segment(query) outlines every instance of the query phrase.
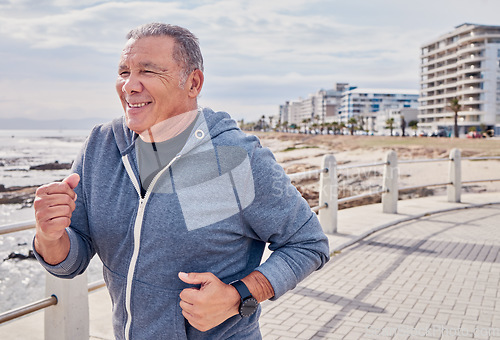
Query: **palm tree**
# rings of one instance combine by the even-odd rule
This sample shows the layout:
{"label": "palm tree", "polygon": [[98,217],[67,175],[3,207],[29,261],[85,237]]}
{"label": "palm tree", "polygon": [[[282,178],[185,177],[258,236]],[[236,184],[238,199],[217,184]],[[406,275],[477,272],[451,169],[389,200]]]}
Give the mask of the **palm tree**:
{"label": "palm tree", "polygon": [[418,130],[418,121],[416,120],[411,120],[408,125],[409,125],[409,126],[413,131],[414,129],[414,136],[416,133],[417,128]]}
{"label": "palm tree", "polygon": [[302,123],[304,123],[304,132],[307,133],[309,132],[310,128],[311,118],[306,118],[308,119],[304,119],[303,118]]}
{"label": "palm tree", "polygon": [[461,109],[461,106],[459,102],[461,100],[457,97],[453,97],[455,98],[450,99],[448,107],[450,109],[454,112],[454,134],[455,138],[458,138],[459,136],[458,125],[458,113]]}
{"label": "palm tree", "polygon": [[319,125],[320,120],[320,116],[318,115],[317,115],[313,117],[315,122]]}
{"label": "palm tree", "polygon": [[339,123],[335,121],[332,123],[331,123],[333,128],[333,132],[335,136],[336,135],[339,127]]}
{"label": "palm tree", "polygon": [[348,120],[348,122],[350,125],[350,132],[352,136],[354,133],[355,127],[356,129],[357,122],[356,118],[352,117]]}
{"label": "palm tree", "polygon": [[365,123],[363,115],[359,115],[358,118],[359,125],[359,129],[364,131],[365,129],[364,127]]}
{"label": "palm tree", "polygon": [[308,123],[308,119],[303,119],[302,121],[304,128],[304,132],[305,134],[307,130],[306,128]]}
{"label": "palm tree", "polygon": [[319,124],[321,133],[322,136],[324,132],[325,127],[326,129],[327,127],[327,133],[328,131],[328,123],[323,122]]}
{"label": "palm tree", "polygon": [[261,130],[265,131],[265,115],[262,115],[260,121]]}
{"label": "palm tree", "polygon": [[341,131],[342,133],[340,134],[344,134],[343,133],[343,131],[346,126],[347,125],[343,122],[341,122],[339,126],[339,131]]}
{"label": "palm tree", "polygon": [[275,116],[268,116],[269,124],[270,129],[272,130],[273,126],[272,124],[274,117]]}
{"label": "palm tree", "polygon": [[401,123],[402,137],[404,137],[405,136],[406,122],[404,115],[401,115]]}
{"label": "palm tree", "polygon": [[318,124],[317,123],[313,123],[312,126],[314,133],[315,135],[318,127]]}
{"label": "palm tree", "polygon": [[390,129],[390,136],[394,135],[393,134],[394,122],[394,118],[390,118],[388,119],[387,119],[385,123],[386,123],[386,127],[384,128],[389,129]]}

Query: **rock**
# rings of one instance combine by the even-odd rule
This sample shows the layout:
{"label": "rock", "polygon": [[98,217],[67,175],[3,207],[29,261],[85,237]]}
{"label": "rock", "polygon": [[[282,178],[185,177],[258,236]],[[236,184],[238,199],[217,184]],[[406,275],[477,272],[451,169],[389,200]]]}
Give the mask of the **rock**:
{"label": "rock", "polygon": [[54,161],[56,162],[32,166],[30,166],[30,170],[66,170],[71,169],[72,164],[70,163],[59,163],[58,161]]}
{"label": "rock", "polygon": [[20,260],[32,259],[36,259],[32,250],[29,250],[28,254],[27,255],[13,252],[10,253],[7,258],[6,257],[3,261],[11,260],[15,259]]}
{"label": "rock", "polygon": [[0,204],[23,204],[23,206],[30,206],[32,205],[37,187],[36,186],[18,187],[11,187],[5,188],[5,185],[0,185]]}

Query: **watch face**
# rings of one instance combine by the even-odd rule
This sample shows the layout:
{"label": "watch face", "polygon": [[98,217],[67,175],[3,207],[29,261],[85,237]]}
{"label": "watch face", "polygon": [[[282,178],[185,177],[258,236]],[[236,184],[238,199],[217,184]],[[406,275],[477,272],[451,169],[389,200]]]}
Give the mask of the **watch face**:
{"label": "watch face", "polygon": [[247,317],[251,315],[256,312],[257,309],[259,304],[258,302],[255,298],[251,297],[243,301],[240,306],[240,310],[239,311],[241,316],[246,317]]}

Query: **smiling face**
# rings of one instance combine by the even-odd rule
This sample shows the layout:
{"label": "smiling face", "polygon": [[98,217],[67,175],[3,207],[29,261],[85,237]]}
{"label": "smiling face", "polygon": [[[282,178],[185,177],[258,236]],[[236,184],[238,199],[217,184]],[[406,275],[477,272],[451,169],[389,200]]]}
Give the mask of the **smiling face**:
{"label": "smiling face", "polygon": [[116,88],[124,109],[127,126],[139,134],[156,124],[169,118],[197,108],[196,98],[201,88],[203,81],[203,74],[198,70],[193,71],[188,77],[183,86],[181,81],[183,69],[173,57],[173,52],[175,45],[175,39],[166,36],[129,39],[123,50],[119,64]]}

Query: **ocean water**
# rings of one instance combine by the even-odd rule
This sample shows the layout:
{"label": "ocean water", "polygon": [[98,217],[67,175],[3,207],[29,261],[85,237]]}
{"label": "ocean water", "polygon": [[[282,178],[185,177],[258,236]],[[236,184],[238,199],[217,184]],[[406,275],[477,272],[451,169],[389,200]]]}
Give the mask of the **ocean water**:
{"label": "ocean water", "polygon": [[[72,163],[77,155],[90,131],[84,130],[0,130],[0,184],[8,188],[12,187],[39,186],[54,181],[58,181],[69,175],[70,170],[30,170],[30,166],[56,162],[63,163]],[[45,297],[45,271],[36,260],[6,260],[11,253],[27,255],[32,246],[34,230],[28,230],[0,236],[0,313],[29,303]],[[0,204],[0,225],[34,220],[34,210],[30,204]],[[98,259],[94,259],[88,271],[89,281],[94,281],[102,278],[101,265]]]}
{"label": "ocean water", "polygon": [[68,172],[67,170],[45,171],[29,171],[30,166],[44,164],[53,162],[66,163],[71,163],[74,159],[81,147],[89,131],[79,130],[0,130],[0,183],[6,187],[17,186],[39,185],[63,178]]}

